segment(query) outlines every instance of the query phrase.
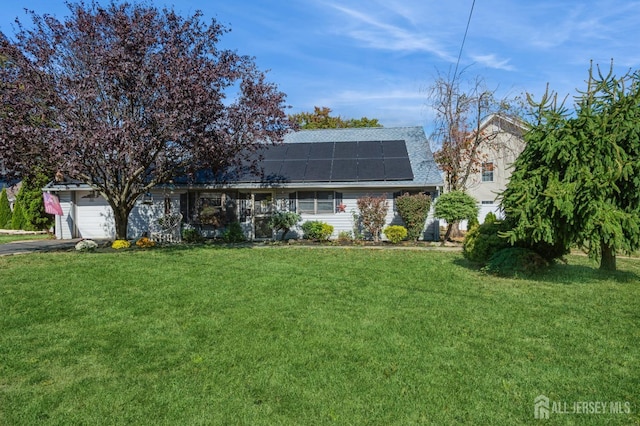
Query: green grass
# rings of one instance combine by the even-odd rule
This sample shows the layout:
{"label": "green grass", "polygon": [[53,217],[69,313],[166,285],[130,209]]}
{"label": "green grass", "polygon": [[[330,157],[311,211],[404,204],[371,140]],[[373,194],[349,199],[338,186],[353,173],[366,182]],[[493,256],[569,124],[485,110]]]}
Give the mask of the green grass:
{"label": "green grass", "polygon": [[101,253],[52,253],[0,258],[0,424],[302,424],[534,424],[534,397],[543,393],[553,401],[630,401],[631,414],[554,414],[543,424],[639,424],[640,418],[640,261],[619,259],[620,272],[612,276],[600,274],[585,257],[574,256],[537,280],[498,279],[471,269],[458,253],[400,250],[279,248],[251,249],[178,248]]}
{"label": "green grass", "polygon": [[0,234],[0,244],[10,243],[16,241],[26,241],[33,240],[48,239],[52,238],[50,234]]}

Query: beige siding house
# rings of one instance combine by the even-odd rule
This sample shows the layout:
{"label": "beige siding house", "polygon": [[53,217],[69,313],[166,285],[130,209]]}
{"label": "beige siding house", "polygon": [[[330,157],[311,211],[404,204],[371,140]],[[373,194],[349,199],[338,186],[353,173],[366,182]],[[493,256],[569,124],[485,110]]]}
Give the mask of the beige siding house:
{"label": "beige siding house", "polygon": [[488,140],[480,146],[479,152],[482,163],[478,171],[471,174],[467,182],[467,193],[472,196],[478,201],[480,209],[478,218],[481,224],[487,213],[494,212],[498,217],[502,217],[499,204],[498,196],[505,189],[511,175],[511,166],[524,148],[523,134],[526,130],[526,125],[514,119],[496,114],[492,114],[481,123],[480,130]]}

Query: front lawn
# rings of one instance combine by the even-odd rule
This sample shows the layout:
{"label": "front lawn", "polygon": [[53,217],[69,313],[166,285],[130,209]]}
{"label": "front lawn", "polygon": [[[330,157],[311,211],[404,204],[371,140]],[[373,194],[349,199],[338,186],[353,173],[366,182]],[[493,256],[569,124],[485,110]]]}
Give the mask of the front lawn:
{"label": "front lawn", "polygon": [[36,234],[18,233],[14,234],[8,233],[0,233],[0,244],[3,244],[18,241],[25,241],[46,239],[50,239],[52,238],[51,234]]}
{"label": "front lawn", "polygon": [[[420,250],[273,248],[221,249],[201,247],[98,253],[50,253],[0,258],[0,424],[375,424],[534,424],[534,399],[541,394],[571,410],[574,402],[602,401],[607,403],[607,414],[551,413],[545,424],[637,424],[640,420],[640,260],[619,259],[620,272],[611,277],[599,273],[585,257],[574,256],[538,280],[514,280],[491,277],[469,268],[460,254]],[[630,408],[631,413],[611,414],[610,407]]]}

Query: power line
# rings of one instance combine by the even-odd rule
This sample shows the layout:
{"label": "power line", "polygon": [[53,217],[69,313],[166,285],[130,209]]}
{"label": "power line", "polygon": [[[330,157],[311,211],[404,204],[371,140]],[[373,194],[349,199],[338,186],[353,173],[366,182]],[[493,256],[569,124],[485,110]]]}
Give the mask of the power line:
{"label": "power line", "polygon": [[471,20],[475,4],[475,0],[473,0],[466,27],[464,35],[459,53],[456,64],[455,70],[453,76],[453,81],[456,78],[458,69],[463,49],[465,43]]}

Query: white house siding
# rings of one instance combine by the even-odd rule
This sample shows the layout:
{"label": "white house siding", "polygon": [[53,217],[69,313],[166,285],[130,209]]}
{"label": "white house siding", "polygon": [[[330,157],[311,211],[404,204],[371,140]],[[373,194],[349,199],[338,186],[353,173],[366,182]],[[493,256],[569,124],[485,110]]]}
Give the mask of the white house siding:
{"label": "white house siding", "polygon": [[57,239],[69,239],[74,238],[74,224],[72,216],[72,194],[69,190],[64,192],[57,193],[61,206],[63,212],[63,216],[55,216],[55,235]]}
{"label": "white house siding", "polygon": [[165,215],[165,198],[170,199],[170,207],[169,212],[172,214],[180,213],[180,194],[176,192],[170,193],[166,193],[160,190],[151,191],[152,196],[152,200],[150,204],[142,204],[143,197],[139,198],[131,212],[129,217],[128,228],[128,237],[133,238],[138,238],[152,231],[158,219]]}
{"label": "white house siding", "polygon": [[[308,221],[322,221],[335,227],[331,237],[333,239],[337,238],[341,232],[350,232],[353,236],[354,226],[354,213],[360,214],[357,204],[357,200],[365,196],[379,196],[386,194],[389,207],[385,222],[385,227],[391,225],[404,225],[400,217],[394,210],[393,190],[384,192],[364,191],[342,190],[339,189],[336,191],[342,194],[342,202],[345,206],[344,212],[339,212],[332,214],[302,214],[302,219],[301,223]],[[433,238],[438,239],[437,233],[434,237],[433,234],[434,220],[432,215],[430,214],[425,225],[425,231],[427,231],[426,239]],[[382,232],[381,236],[383,240],[387,240]],[[300,234],[303,232],[298,230]]]}
{"label": "white house siding", "polygon": [[[81,238],[94,239],[115,239],[115,223],[112,210],[105,199],[101,197],[90,197],[91,191],[62,191],[57,193],[63,212],[63,216],[56,216],[55,229],[56,238],[61,239]],[[149,232],[153,226],[155,221],[164,214],[165,205],[164,201],[165,197],[170,198],[170,212],[175,213],[180,213],[180,193],[166,194],[162,191],[154,191],[152,204],[142,204],[142,198],[137,201],[129,217],[128,230],[128,237],[137,238]]]}

